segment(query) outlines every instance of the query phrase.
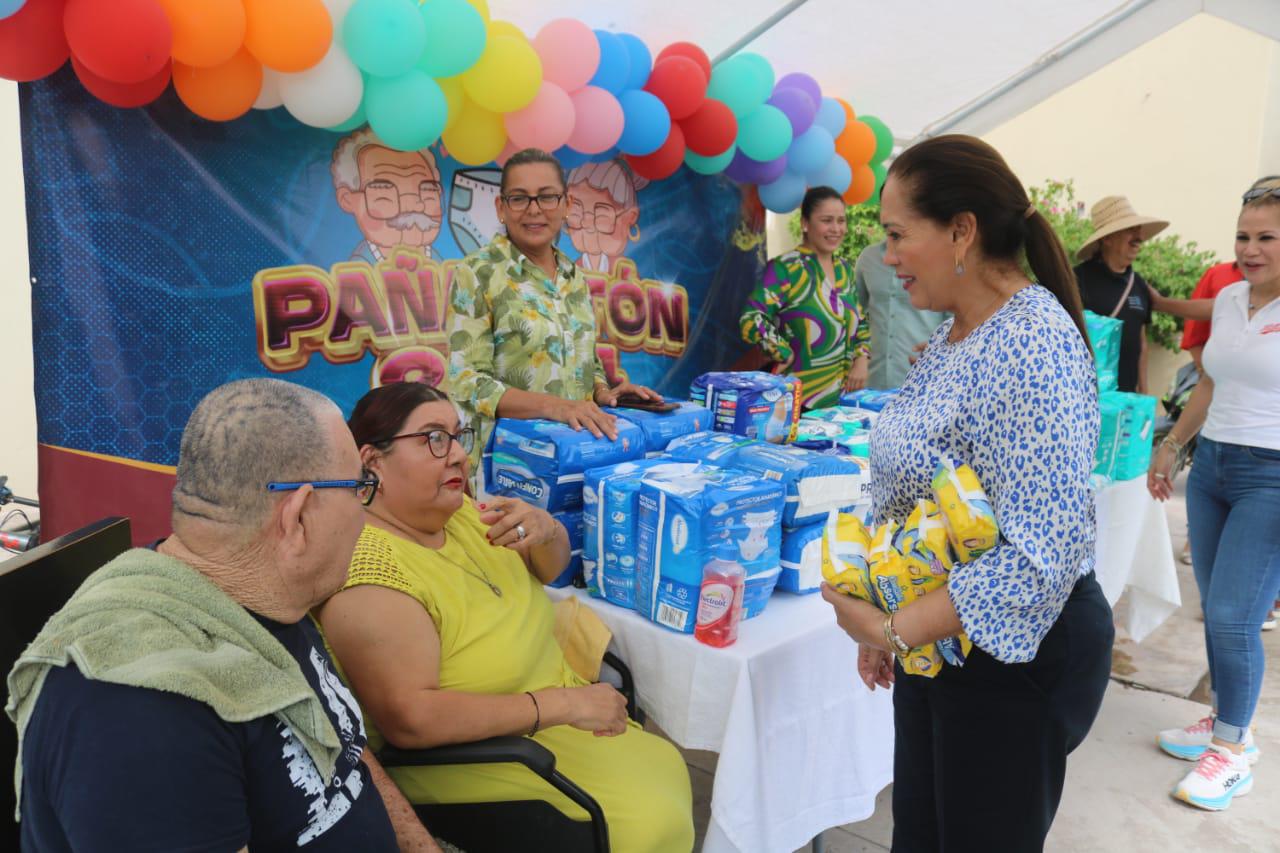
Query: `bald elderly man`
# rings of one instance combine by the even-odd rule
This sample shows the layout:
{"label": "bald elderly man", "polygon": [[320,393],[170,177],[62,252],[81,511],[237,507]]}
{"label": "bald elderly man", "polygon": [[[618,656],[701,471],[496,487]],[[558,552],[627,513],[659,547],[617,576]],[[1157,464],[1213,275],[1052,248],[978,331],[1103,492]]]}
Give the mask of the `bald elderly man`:
{"label": "bald elderly man", "polygon": [[131,549],[95,573],[44,629],[13,669],[9,713],[19,727],[20,822],[25,851],[284,851],[379,851],[439,849],[368,750],[359,706],[336,675],[309,611],[343,586],[362,523],[361,501],[376,489],[376,480],[363,480],[359,455],[337,407],[321,394],[275,379],[250,379],[219,386],[198,404],[183,433],[173,499],[172,536],[154,549]]}

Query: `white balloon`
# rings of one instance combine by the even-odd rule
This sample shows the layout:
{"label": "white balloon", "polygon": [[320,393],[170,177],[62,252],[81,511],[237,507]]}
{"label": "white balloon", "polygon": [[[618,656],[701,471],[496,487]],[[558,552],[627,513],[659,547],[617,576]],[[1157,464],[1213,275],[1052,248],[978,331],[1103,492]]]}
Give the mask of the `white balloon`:
{"label": "white balloon", "polygon": [[333,30],[336,36],[340,36],[341,26],[343,21],[351,6],[354,4],[355,0],[320,0],[326,8],[330,15]]}
{"label": "white balloon", "polygon": [[264,66],[262,86],[258,97],[253,104],[253,109],[266,110],[277,108],[283,104],[280,92],[280,80],[281,74]]}
{"label": "white balloon", "polygon": [[315,127],[328,128],[348,120],[359,108],[363,95],[363,79],[359,70],[349,58],[340,44],[335,40],[324,57],[319,63],[303,72],[280,74],[280,90],[286,110],[301,122]]}

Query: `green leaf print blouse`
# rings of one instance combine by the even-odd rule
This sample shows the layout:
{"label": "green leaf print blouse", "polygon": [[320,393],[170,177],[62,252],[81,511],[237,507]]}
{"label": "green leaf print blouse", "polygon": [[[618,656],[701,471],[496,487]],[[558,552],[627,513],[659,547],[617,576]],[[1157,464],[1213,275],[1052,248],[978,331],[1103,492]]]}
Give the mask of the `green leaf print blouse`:
{"label": "green leaf print blouse", "polygon": [[581,270],[565,255],[554,247],[557,271],[554,281],[513,245],[505,235],[498,235],[485,247],[471,254],[455,270],[450,288],[446,322],[449,335],[449,374],[451,394],[478,435],[471,458],[476,465],[493,429],[499,401],[509,387],[573,400],[590,400],[597,384],[605,384],[605,373],[595,351],[595,318],[589,290]]}

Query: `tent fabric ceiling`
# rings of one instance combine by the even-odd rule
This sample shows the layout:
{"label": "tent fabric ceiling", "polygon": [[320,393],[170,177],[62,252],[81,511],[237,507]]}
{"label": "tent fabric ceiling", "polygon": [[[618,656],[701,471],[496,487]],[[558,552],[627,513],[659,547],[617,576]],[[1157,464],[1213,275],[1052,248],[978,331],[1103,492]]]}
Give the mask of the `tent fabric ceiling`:
{"label": "tent fabric ceiling", "polygon": [[[954,131],[981,134],[1194,15],[1206,11],[1280,41],[1280,0],[965,0],[924,0],[895,4],[864,0],[806,0],[743,48],[765,55],[779,75],[798,70],[814,75],[825,91],[848,99],[856,111],[881,117],[902,143],[926,134]],[[550,19],[575,17],[595,28],[635,33],[655,52],[673,41],[693,41],[713,58],[785,7],[787,0],[544,0],[489,0],[492,17],[513,21],[531,35]]]}

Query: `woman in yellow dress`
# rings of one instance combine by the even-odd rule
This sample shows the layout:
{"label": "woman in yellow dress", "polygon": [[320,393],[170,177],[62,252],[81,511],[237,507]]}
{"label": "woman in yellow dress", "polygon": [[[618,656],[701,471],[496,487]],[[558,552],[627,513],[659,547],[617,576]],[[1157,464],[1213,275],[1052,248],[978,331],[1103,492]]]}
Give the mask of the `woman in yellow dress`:
{"label": "woman in yellow dress", "polygon": [[[567,531],[546,512],[514,499],[493,498],[478,506],[464,492],[473,433],[460,428],[459,413],[444,393],[420,383],[403,383],[373,389],[359,401],[349,422],[366,469],[381,479],[353,557],[347,586],[321,606],[317,614],[327,641],[364,712],[371,747],[422,748],[504,735],[528,735],[555,753],[558,769],[598,800],[607,819],[613,851],[691,851],[694,839],[688,770],[676,749],[627,718],[624,698],[610,685],[589,683],[573,671],[554,637],[554,608],[541,585],[564,570],[570,555]],[[427,804],[543,799],[573,819],[588,820],[587,814],[522,766],[505,764],[456,767],[386,768],[411,802]]]}

